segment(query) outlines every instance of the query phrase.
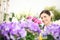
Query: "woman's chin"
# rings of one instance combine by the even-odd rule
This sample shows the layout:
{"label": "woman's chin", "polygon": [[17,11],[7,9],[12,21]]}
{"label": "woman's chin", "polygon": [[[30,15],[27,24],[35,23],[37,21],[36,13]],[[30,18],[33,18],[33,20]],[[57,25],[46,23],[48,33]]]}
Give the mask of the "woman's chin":
{"label": "woman's chin", "polygon": [[46,25],[49,23],[44,23]]}

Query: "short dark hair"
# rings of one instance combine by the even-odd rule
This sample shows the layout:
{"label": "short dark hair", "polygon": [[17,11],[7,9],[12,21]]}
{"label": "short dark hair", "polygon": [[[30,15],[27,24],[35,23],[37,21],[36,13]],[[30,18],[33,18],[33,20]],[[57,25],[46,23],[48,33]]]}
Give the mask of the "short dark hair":
{"label": "short dark hair", "polygon": [[51,14],[49,10],[43,10],[40,14],[41,17],[41,14],[45,13],[46,14],[50,16]]}

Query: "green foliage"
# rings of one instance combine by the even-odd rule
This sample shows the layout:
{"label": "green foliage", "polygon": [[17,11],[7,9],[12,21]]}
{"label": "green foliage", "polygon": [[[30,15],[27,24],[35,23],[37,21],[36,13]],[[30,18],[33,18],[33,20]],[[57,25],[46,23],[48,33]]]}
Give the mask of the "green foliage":
{"label": "green foliage", "polygon": [[60,18],[60,12],[56,10],[54,10],[54,12],[55,20],[59,20]]}
{"label": "green foliage", "polygon": [[45,40],[54,40],[54,37],[51,35],[47,35],[47,39],[42,39]]}
{"label": "green foliage", "polygon": [[10,23],[12,20],[12,18],[9,18]]}
{"label": "green foliage", "polygon": [[22,38],[20,38],[20,40],[25,40]]}
{"label": "green foliage", "polygon": [[13,12],[11,16],[13,16],[11,17],[9,17],[9,20],[11,23],[12,19],[12,18],[16,16],[15,15]]}
{"label": "green foliage", "polygon": [[0,32],[0,40],[4,40],[4,36],[1,34],[1,30]]}
{"label": "green foliage", "polygon": [[7,14],[5,13],[4,12],[4,17],[3,21],[7,20],[6,19]]}
{"label": "green foliage", "polygon": [[52,11],[54,15],[54,20],[59,20],[60,18],[60,11],[57,10],[56,7],[52,6],[53,7],[46,7],[45,9]]}
{"label": "green foliage", "polygon": [[48,40],[54,40],[54,37],[51,35],[46,35],[48,36],[47,39]]}
{"label": "green foliage", "polygon": [[12,13],[12,17],[15,17],[15,15],[16,14]]}
{"label": "green foliage", "polygon": [[32,33],[28,32],[26,38],[26,40],[34,40],[35,37]]}

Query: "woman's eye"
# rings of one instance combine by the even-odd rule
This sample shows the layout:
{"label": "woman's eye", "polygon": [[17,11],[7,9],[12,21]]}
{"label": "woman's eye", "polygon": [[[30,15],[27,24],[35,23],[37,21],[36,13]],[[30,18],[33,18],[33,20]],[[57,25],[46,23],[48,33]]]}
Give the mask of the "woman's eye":
{"label": "woman's eye", "polygon": [[46,18],[46,16],[43,17]]}
{"label": "woman's eye", "polygon": [[40,18],[43,19],[43,17]]}

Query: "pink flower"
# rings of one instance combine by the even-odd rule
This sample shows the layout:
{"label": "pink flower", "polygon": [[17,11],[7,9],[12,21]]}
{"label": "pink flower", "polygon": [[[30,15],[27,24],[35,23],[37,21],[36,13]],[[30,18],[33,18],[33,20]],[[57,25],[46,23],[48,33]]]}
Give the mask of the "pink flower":
{"label": "pink flower", "polygon": [[28,16],[27,19],[29,19],[36,23],[41,24],[43,22],[35,17]]}
{"label": "pink flower", "polygon": [[34,22],[40,24],[42,23],[41,20],[36,19]]}
{"label": "pink flower", "polygon": [[35,17],[31,20],[35,21],[37,18]]}
{"label": "pink flower", "polygon": [[27,19],[32,19],[34,17],[28,16]]}
{"label": "pink flower", "polygon": [[41,24],[42,23],[41,20],[40,20],[35,17],[32,19],[35,23]]}

